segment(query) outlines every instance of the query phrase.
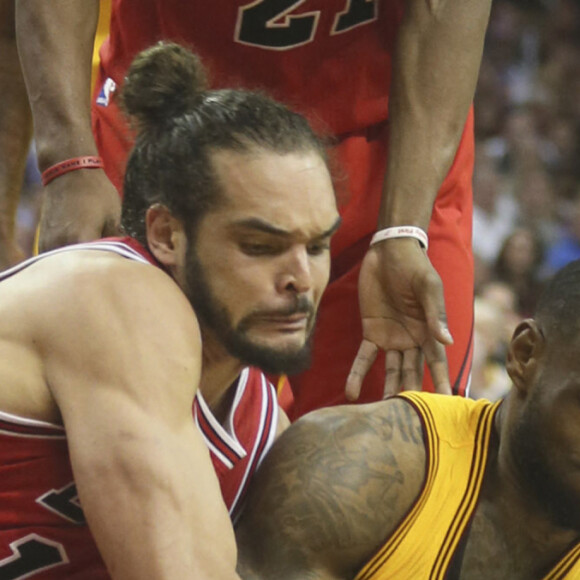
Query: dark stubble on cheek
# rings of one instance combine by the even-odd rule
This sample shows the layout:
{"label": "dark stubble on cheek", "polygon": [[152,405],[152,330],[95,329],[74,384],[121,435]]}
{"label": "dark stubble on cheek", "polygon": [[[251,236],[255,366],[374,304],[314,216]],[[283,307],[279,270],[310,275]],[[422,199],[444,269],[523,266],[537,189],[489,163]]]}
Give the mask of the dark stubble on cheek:
{"label": "dark stubble on cheek", "polygon": [[[204,268],[190,244],[187,254],[186,283],[185,292],[202,326],[211,329],[230,354],[247,365],[255,366],[267,373],[276,374],[295,374],[309,368],[311,360],[311,347],[315,316],[313,304],[305,297],[298,296],[294,305],[284,311],[251,313],[244,318],[234,327],[225,306],[217,300],[208,281]],[[255,323],[268,315],[281,316],[290,315],[297,313],[305,313],[309,315],[308,337],[300,348],[275,348],[253,342],[248,335]]]}
{"label": "dark stubble on cheek", "polygon": [[552,460],[558,451],[550,448],[550,444],[542,434],[541,424],[544,419],[540,403],[535,400],[530,403],[513,430],[511,436],[511,446],[514,462],[524,487],[528,492],[533,501],[542,508],[552,523],[565,529],[580,531],[580,502],[578,496],[563,480]]}

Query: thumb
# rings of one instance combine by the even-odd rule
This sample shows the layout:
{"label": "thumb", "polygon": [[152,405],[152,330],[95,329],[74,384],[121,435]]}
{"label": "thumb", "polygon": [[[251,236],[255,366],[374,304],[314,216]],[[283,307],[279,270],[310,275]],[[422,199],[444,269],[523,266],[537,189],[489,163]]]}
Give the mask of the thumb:
{"label": "thumb", "polygon": [[453,344],[453,338],[448,327],[444,296],[443,285],[439,276],[433,271],[433,276],[428,283],[423,286],[421,294],[421,302],[423,309],[427,326],[431,335],[439,342],[444,345],[449,345]]}

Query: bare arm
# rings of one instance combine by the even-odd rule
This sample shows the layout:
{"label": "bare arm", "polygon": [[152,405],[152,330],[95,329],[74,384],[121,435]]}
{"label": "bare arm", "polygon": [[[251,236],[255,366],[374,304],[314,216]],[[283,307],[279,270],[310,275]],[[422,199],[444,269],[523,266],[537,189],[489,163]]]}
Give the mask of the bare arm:
{"label": "bare arm", "polygon": [[440,186],[453,161],[475,90],[491,4],[491,0],[409,0],[397,41],[389,104],[390,110],[390,150],[384,192],[384,201],[379,221],[379,227],[398,225],[416,225],[427,230],[434,201]]}
{"label": "bare arm", "polygon": [[0,108],[0,271],[20,261],[24,256],[15,239],[15,224],[26,159],[32,131],[32,125],[26,90],[20,67],[16,45],[14,0],[0,0],[0,74],[0,85],[2,89],[2,98]]}
{"label": "bare arm", "polygon": [[[427,230],[436,196],[455,156],[475,89],[492,0],[407,0],[395,50],[389,104],[389,155],[378,228],[412,224]],[[396,393],[404,377],[405,388],[420,388],[422,379],[422,353],[427,359],[435,385],[440,392],[450,392],[444,346],[452,341],[448,333],[442,283],[424,251],[414,239],[400,238],[380,242],[369,251],[363,263],[359,285],[364,341],[350,377],[347,392],[351,398],[357,398],[362,380],[380,347],[387,352],[387,364],[391,371],[385,382],[385,394]]]}
{"label": "bare arm", "polygon": [[52,305],[51,319],[61,321],[58,326],[51,322],[42,328],[42,342],[52,349],[46,365],[47,378],[64,420],[75,480],[87,521],[112,578],[116,580],[194,578],[234,580],[236,551],[233,532],[208,451],[192,419],[192,404],[200,376],[201,342],[195,316],[183,295],[171,279],[156,268],[109,257],[99,279],[83,265],[90,260],[75,261],[72,256],[68,275],[71,291],[59,289],[58,303]]}
{"label": "bare arm", "polygon": [[246,507],[236,530],[239,549],[238,573],[245,580],[263,580],[273,578],[284,580],[344,580],[352,578],[394,529],[419,492],[423,477],[425,456],[419,419],[410,406],[402,400],[395,400],[362,407],[345,407],[315,412],[296,422],[278,441],[264,462],[253,483]]}
{"label": "bare arm", "polygon": [[[78,156],[98,155],[91,129],[90,114],[90,90],[92,51],[99,10],[99,0],[56,0],[49,2],[38,0],[16,0],[16,15],[18,46],[33,116],[39,167],[41,171],[61,161]],[[41,250],[78,241],[84,241],[115,233],[119,218],[120,204],[117,194],[101,169],[73,171],[58,178],[46,187],[46,195],[41,222]]]}

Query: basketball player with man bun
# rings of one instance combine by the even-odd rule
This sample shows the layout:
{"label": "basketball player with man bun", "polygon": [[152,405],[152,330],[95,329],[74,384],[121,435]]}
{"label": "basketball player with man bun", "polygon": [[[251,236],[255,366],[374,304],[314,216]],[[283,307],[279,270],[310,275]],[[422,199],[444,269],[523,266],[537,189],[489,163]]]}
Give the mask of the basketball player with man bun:
{"label": "basketball player with man bun", "polygon": [[[52,580],[235,578],[236,549],[230,517],[235,518],[254,470],[288,420],[278,410],[274,388],[252,364],[274,372],[289,372],[306,366],[316,311],[330,273],[329,240],[340,223],[323,145],[303,117],[261,94],[234,90],[207,91],[203,84],[204,73],[197,57],[176,44],[159,44],[139,55],[128,72],[123,101],[137,131],[135,146],[128,162],[122,220],[127,236],[73,246],[43,254],[7,271],[0,280],[0,498],[0,578]],[[51,168],[55,178],[71,169],[64,163]]]}

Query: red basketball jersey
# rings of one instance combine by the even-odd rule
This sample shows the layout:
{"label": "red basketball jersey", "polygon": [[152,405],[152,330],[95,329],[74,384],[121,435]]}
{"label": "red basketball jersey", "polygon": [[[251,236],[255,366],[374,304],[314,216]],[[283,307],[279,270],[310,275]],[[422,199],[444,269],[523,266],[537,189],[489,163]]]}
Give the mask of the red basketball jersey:
{"label": "red basketball jersey", "polygon": [[274,441],[278,417],[278,407],[276,394],[272,385],[261,372],[254,368],[247,367],[238,378],[233,405],[223,427],[215,418],[199,392],[194,410],[196,421],[211,453],[211,457],[219,479],[224,500],[234,521],[239,514],[250,479]]}
{"label": "red basketball jersey", "polygon": [[[173,40],[192,47],[209,71],[211,88],[229,87],[260,88],[306,116],[317,130],[338,136],[333,156],[342,169],[337,180],[342,224],[332,241],[332,278],[320,305],[311,370],[292,378],[295,404],[291,417],[296,418],[313,409],[346,402],[343,387],[362,339],[357,288],[359,266],[375,230],[383,191],[388,151],[388,101],[391,83],[392,55],[405,4],[402,0],[151,0],[144,2],[113,0],[110,34],[101,51],[102,60],[92,108],[94,135],[109,178],[120,192],[132,136],[113,96],[135,54],[159,40]],[[449,325],[456,343],[447,349],[450,376],[454,392],[464,394],[469,383],[472,349],[473,295],[473,264],[471,248],[472,198],[471,180],[474,154],[473,115],[471,111],[452,166],[439,191],[433,208],[429,231],[430,243],[429,257],[444,282]],[[378,401],[383,394],[384,362],[381,354],[367,376],[360,402]],[[426,379],[425,388],[433,388],[432,381]]]}
{"label": "red basketball jersey", "polygon": [[160,40],[173,40],[190,46],[200,55],[210,74],[210,83],[213,88],[241,86],[252,89],[262,89],[306,115],[315,123],[337,135],[372,125],[387,118],[387,100],[391,66],[391,51],[403,4],[402,0],[210,0],[150,0],[143,2],[128,0],[113,0],[110,35],[101,48],[101,70],[98,88],[109,78],[119,85],[136,53]]}
{"label": "red basketball jersey", "polygon": [[[72,473],[64,427],[0,412],[0,580],[17,580],[28,578],[43,580],[100,580],[110,578],[84,519]],[[254,368],[246,368],[238,378],[231,410],[223,427],[215,418],[199,393],[193,405],[193,416],[207,445],[221,486],[223,498],[233,518],[238,514],[251,476],[274,441],[278,417],[278,410],[275,390],[262,373]],[[31,259],[1,274],[0,281],[14,274],[47,255],[80,249],[110,251],[141,262],[155,264],[154,258],[134,240],[125,238],[106,240],[62,248]]]}

